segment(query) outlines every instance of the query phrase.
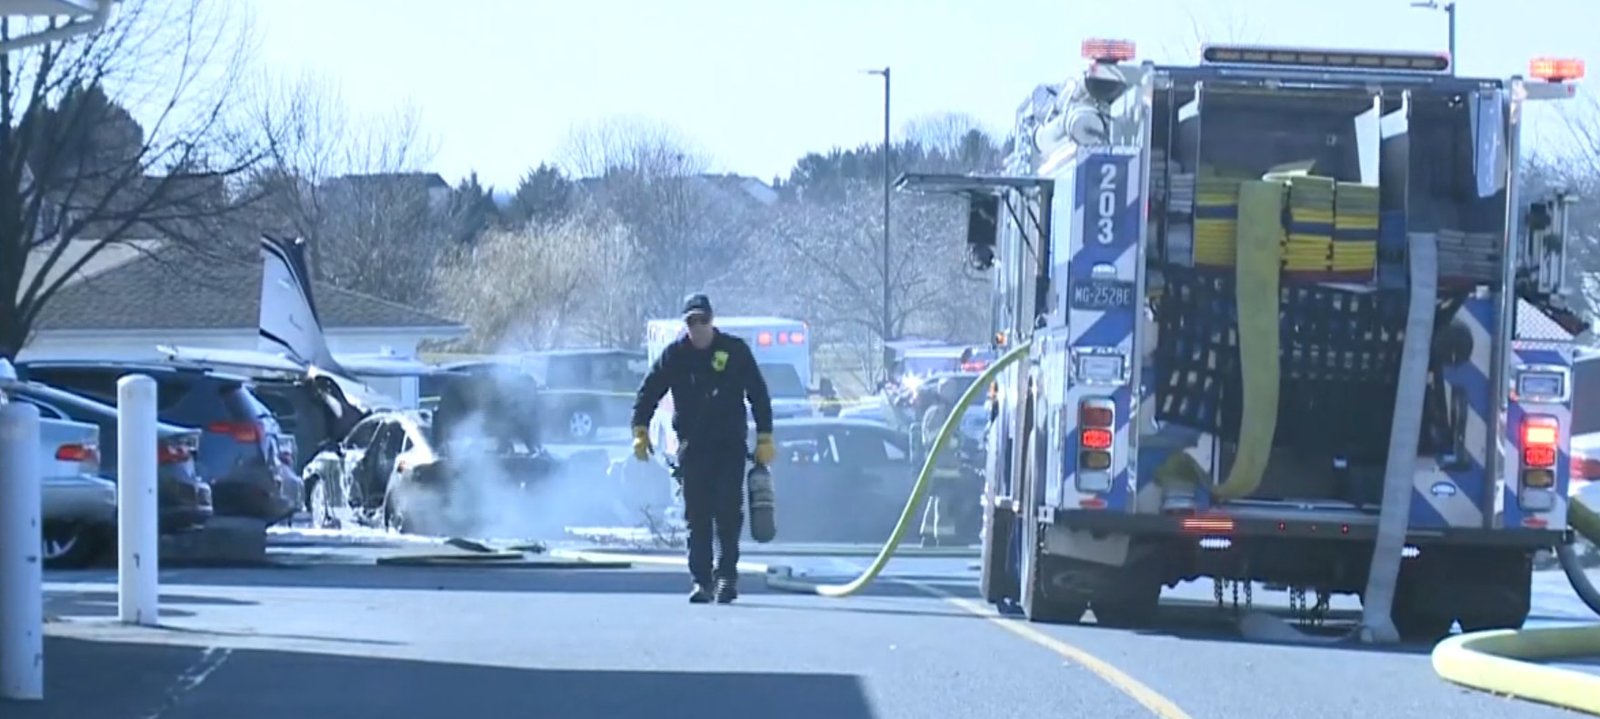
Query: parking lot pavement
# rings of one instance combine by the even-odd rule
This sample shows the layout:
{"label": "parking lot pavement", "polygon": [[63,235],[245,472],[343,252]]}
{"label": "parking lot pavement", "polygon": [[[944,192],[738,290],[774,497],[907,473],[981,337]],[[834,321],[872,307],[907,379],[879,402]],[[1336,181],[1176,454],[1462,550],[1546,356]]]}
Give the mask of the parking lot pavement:
{"label": "parking lot pavement", "polygon": [[[0,705],[0,716],[187,719],[325,716],[342,719],[427,717],[738,716],[878,718],[1013,715],[1124,717],[1348,716],[1510,719],[1567,716],[1550,709],[1458,689],[1433,676],[1424,646],[1379,651],[1243,642],[1223,612],[1176,591],[1158,627],[1141,632],[1025,624],[976,603],[970,559],[945,557],[896,559],[885,581],[845,600],[772,592],[749,576],[735,606],[692,606],[683,601],[687,583],[679,566],[557,571],[372,566],[369,544],[351,546],[347,561],[274,569],[176,569],[163,572],[163,629],[116,626],[113,572],[50,573],[47,666],[49,700],[41,705]],[[749,559],[781,561],[818,574],[847,575],[865,560],[835,556],[763,556],[756,549]],[[1281,593],[1261,593],[1256,605],[1282,604]]]}

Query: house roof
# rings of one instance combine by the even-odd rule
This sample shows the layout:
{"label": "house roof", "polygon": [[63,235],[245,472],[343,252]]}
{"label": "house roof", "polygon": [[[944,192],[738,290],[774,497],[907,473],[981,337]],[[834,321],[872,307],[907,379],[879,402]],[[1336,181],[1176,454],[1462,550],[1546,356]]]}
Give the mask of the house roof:
{"label": "house roof", "polygon": [[[36,328],[43,331],[56,330],[255,329],[259,326],[262,262],[237,262],[199,254],[179,245],[169,244],[112,268],[70,284],[49,299],[41,311]],[[457,322],[408,306],[348,290],[318,281],[312,285],[322,325],[328,329],[461,328]]]}

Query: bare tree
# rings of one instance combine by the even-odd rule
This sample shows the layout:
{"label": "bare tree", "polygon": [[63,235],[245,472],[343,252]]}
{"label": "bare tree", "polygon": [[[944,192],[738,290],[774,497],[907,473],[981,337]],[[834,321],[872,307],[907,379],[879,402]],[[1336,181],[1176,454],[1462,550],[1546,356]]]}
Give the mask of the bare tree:
{"label": "bare tree", "polygon": [[405,104],[377,117],[352,117],[337,87],[319,76],[307,74],[288,82],[266,81],[253,107],[253,124],[271,139],[272,154],[252,179],[268,196],[257,215],[258,224],[307,239],[313,273],[320,278],[388,298],[414,300],[417,289],[425,287],[431,264],[425,261],[440,249],[439,236],[448,222],[438,211],[442,208],[418,171],[435,155],[436,144],[422,133],[417,108]]}
{"label": "bare tree", "polygon": [[[244,61],[251,48],[248,18],[229,2],[123,0],[111,22],[88,36],[0,55],[0,356],[14,356],[25,344],[51,297],[109,246],[154,236],[201,246],[222,232],[221,221],[251,199],[236,183],[265,154],[259,139],[236,132],[231,111]],[[36,30],[42,21],[0,18],[0,41]],[[136,110],[152,110],[140,123],[121,111],[117,103]]]}
{"label": "bare tree", "polygon": [[905,123],[902,133],[906,140],[919,146],[926,151],[938,153],[947,156],[955,156],[960,153],[968,135],[973,132],[985,133],[982,124],[973,114],[947,112],[924,115],[913,119]]}
{"label": "bare tree", "polygon": [[890,281],[891,297],[891,326],[884,327],[880,315],[883,281],[879,267],[881,247],[881,189],[859,182],[841,203],[792,203],[785,205],[772,230],[773,266],[791,268],[782,281],[785,291],[796,299],[796,309],[815,322],[814,334],[821,342],[849,346],[857,357],[862,379],[880,375],[882,339],[920,333],[974,341],[983,335],[989,302],[983,280],[964,272],[960,203],[924,198],[904,198],[894,218]]}
{"label": "bare tree", "polygon": [[1201,14],[1197,14],[1194,6],[1186,4],[1182,6],[1183,15],[1188,19],[1189,34],[1184,43],[1163,42],[1161,49],[1170,62],[1198,62],[1203,45],[1214,43],[1258,43],[1261,38],[1261,30],[1248,19],[1238,14],[1231,3],[1219,3],[1214,0],[1206,3]]}
{"label": "bare tree", "polygon": [[591,201],[614,213],[629,228],[641,274],[636,276],[644,289],[635,312],[642,326],[644,316],[674,311],[684,295],[690,292],[737,285],[748,239],[757,223],[752,200],[723,185],[741,180],[707,173],[709,162],[678,133],[665,125],[627,118],[602,122],[574,131],[563,155]]}
{"label": "bare tree", "polygon": [[643,327],[637,316],[636,285],[620,280],[638,271],[632,240],[624,223],[601,210],[572,215],[559,222],[532,225],[511,231],[492,231],[476,244],[452,250],[438,270],[436,282],[443,305],[456,316],[462,317],[472,329],[470,340],[476,349],[513,351],[594,342],[624,346],[642,341]]}
{"label": "bare tree", "polygon": [[1562,149],[1536,154],[1522,169],[1523,196],[1531,200],[1551,190],[1562,189],[1572,194],[1576,201],[1569,211],[1569,230],[1566,239],[1567,263],[1566,300],[1574,311],[1590,319],[1600,313],[1600,154],[1600,103],[1588,95],[1562,108],[1560,121],[1567,142],[1553,145]]}

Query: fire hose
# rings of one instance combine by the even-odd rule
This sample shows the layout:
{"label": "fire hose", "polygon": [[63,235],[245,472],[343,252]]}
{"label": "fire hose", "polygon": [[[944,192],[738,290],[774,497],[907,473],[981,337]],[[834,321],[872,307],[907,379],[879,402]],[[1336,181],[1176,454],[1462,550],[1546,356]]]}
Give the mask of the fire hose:
{"label": "fire hose", "polygon": [[899,518],[889,537],[867,568],[857,577],[843,584],[823,584],[794,577],[793,567],[777,565],[767,568],[766,584],[776,590],[839,598],[847,597],[862,591],[881,574],[916,520],[918,510],[927,496],[937,457],[959,426],[964,412],[978,396],[984,393],[1001,371],[1028,354],[1030,343],[1024,342],[1016,346],[985,369],[968,387],[955,404],[927,452],[926,458]]}

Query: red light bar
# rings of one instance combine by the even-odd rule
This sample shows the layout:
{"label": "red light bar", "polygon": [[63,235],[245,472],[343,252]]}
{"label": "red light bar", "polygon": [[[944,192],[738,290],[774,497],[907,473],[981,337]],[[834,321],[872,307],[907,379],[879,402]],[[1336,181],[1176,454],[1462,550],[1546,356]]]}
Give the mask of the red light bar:
{"label": "red light bar", "polygon": [[771,332],[764,332],[759,333],[757,336],[757,344],[764,347],[772,345],[773,341],[773,336]]}
{"label": "red light bar", "polygon": [[1551,82],[1561,82],[1582,79],[1585,75],[1585,63],[1582,59],[1574,58],[1534,58],[1529,65],[1529,76]]}
{"label": "red light bar", "polygon": [[1132,41],[1103,39],[1085,39],[1080,47],[1084,58],[1100,62],[1123,62],[1131,60],[1136,56],[1136,46]]}

